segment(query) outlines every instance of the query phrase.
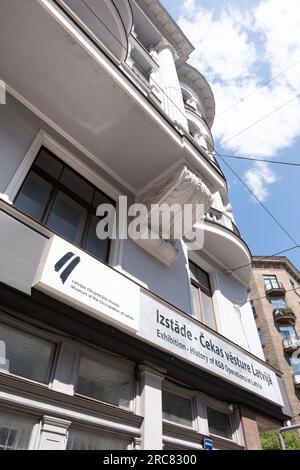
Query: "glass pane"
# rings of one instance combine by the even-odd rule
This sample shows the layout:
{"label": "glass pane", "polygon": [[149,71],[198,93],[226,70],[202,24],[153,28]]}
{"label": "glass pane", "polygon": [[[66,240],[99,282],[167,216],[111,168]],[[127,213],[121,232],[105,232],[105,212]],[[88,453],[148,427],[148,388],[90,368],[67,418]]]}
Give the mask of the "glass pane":
{"label": "glass pane", "polygon": [[199,320],[201,321],[201,308],[199,295],[200,293],[200,289],[199,289],[193,285],[191,285],[192,300],[193,306],[193,316]]}
{"label": "glass pane", "polygon": [[46,383],[48,380],[50,360],[51,358],[53,348],[53,344],[49,342],[19,330],[0,324],[0,369],[5,370],[13,374],[21,376],[39,382]]}
{"label": "glass pane", "polygon": [[199,284],[205,288],[210,292],[211,291],[209,277],[208,273],[207,273],[199,267],[192,262],[190,262],[190,270],[195,277]]}
{"label": "glass pane", "polygon": [[230,419],[230,415],[211,408],[207,408],[207,414],[209,430],[210,433],[213,434],[230,439],[232,439],[232,431]]}
{"label": "glass pane", "polygon": [[279,330],[283,338],[284,339],[289,340],[294,339],[298,339],[297,334],[295,328],[291,325],[280,325],[279,328]]}
{"label": "glass pane", "polygon": [[115,368],[107,363],[98,361],[82,356],[80,363],[79,374],[76,389],[76,393],[90,397],[110,404],[129,408],[132,394],[132,377],[130,373],[120,369]]}
{"label": "glass pane", "polygon": [[188,426],[192,427],[193,423],[192,410],[192,403],[190,399],[186,398],[180,396],[167,391],[163,390],[162,395],[162,401],[163,419],[165,419],[179,424]]}
{"label": "glass pane", "polygon": [[55,231],[70,241],[75,243],[80,244],[87,215],[87,210],[62,192],[58,192],[57,196],[48,218],[47,226]]}
{"label": "glass pane", "polygon": [[71,170],[68,168],[64,168],[62,176],[60,182],[69,189],[73,192],[76,192],[76,194],[87,202],[91,204],[94,192],[94,188],[90,185],[83,179]]}
{"label": "glass pane", "polygon": [[30,439],[33,428],[35,423],[33,419],[19,415],[8,414],[0,412],[0,450],[24,450],[28,449]]}
{"label": "glass pane", "polygon": [[278,278],[274,275],[263,275],[264,281],[265,281],[265,285],[267,290],[273,288],[278,288],[279,286],[277,279]]}
{"label": "glass pane", "polygon": [[41,150],[35,164],[44,171],[55,179],[57,180],[59,178],[63,165],[59,160],[55,158],[45,149],[41,149]]}
{"label": "glass pane", "polygon": [[102,193],[100,191],[96,191],[94,197],[93,201],[93,205],[96,209],[100,204],[113,204],[115,207],[115,203],[111,199],[107,197]]}
{"label": "glass pane", "polygon": [[97,236],[96,231],[96,226],[100,219],[96,215],[92,215],[91,223],[89,228],[85,245],[85,249],[90,253],[99,259],[103,261],[107,261],[107,258],[109,246],[109,239],[104,240],[100,240]]}
{"label": "glass pane", "polygon": [[71,428],[68,435],[67,450],[126,450],[128,445],[130,444],[130,441],[124,440],[117,437],[108,435],[95,433],[91,432],[86,432],[78,430],[74,430]]}
{"label": "glass pane", "polygon": [[39,176],[35,172],[30,172],[25,181],[15,201],[15,206],[27,214],[36,219],[40,220],[46,205],[49,199],[50,193],[52,189],[52,185]]}
{"label": "glass pane", "polygon": [[202,311],[203,322],[208,326],[213,329],[216,329],[216,325],[214,311],[212,299],[211,297],[207,295],[202,291],[201,290]]}
{"label": "glass pane", "polygon": [[292,367],[294,375],[295,374],[300,374],[300,358],[298,357],[291,357],[290,359],[290,363]]}
{"label": "glass pane", "polygon": [[273,309],[276,308],[286,308],[287,306],[284,298],[275,298],[277,299],[273,298],[275,299],[271,299],[271,302]]}

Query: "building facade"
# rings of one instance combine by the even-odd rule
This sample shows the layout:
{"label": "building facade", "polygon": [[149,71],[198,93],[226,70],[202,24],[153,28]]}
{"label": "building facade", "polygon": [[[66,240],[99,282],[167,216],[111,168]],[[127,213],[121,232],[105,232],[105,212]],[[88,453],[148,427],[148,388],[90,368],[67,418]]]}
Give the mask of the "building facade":
{"label": "building facade", "polygon": [[266,361],[283,372],[282,377],[292,412],[292,424],[300,424],[300,341],[298,333],[299,329],[300,311],[300,273],[286,257],[271,257],[267,258],[255,256],[253,260],[253,274],[251,282],[251,294],[253,311],[263,346]]}
{"label": "building facade", "polygon": [[[280,371],[265,362],[248,298],[248,289],[251,270],[251,255],[234,222],[225,178],[212,153],[213,141],[211,130],[215,109],[213,92],[202,74],[186,62],[194,47],[157,0],[21,0],[5,0],[1,5],[0,28],[1,49],[0,162],[0,448],[10,449],[202,449],[203,436],[212,436],[215,449],[259,449],[258,418],[280,424],[289,418]],[[199,244],[188,250],[185,242],[179,237],[175,217],[171,218],[171,237],[164,237],[164,219],[159,219],[155,238],[127,238],[127,215],[124,209],[125,200],[128,207],[135,203],[150,205],[203,205],[205,220],[192,211],[192,222]],[[115,209],[114,228],[119,236],[99,240],[99,223],[105,227],[107,214],[97,212],[104,204]]]}

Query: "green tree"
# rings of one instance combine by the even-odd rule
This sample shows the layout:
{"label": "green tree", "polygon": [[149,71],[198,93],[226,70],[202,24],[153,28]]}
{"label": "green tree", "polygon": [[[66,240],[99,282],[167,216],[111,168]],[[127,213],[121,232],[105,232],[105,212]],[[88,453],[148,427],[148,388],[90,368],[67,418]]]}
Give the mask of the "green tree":
{"label": "green tree", "polygon": [[[269,431],[261,433],[261,441],[263,450],[281,450],[279,439],[276,431]],[[300,450],[300,437],[297,433],[293,432],[284,432],[283,436],[287,451],[288,450]]]}

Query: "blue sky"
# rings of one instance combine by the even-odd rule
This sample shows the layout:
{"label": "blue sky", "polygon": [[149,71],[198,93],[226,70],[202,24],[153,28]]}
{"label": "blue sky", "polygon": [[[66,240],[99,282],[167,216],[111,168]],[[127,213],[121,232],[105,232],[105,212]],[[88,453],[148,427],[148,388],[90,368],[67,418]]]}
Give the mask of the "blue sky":
{"label": "blue sky", "polygon": [[[215,147],[219,153],[244,155],[275,160],[300,162],[300,98],[294,98],[300,93],[300,13],[298,0],[171,0],[161,0],[164,6],[179,24],[196,48],[189,61],[208,78],[215,95],[217,116],[213,128]],[[251,188],[258,198],[262,201],[296,241],[300,244],[300,223],[299,192],[300,168],[271,164],[264,164],[226,159],[229,164]],[[231,201],[237,224],[254,255],[269,255],[291,247],[293,243],[283,232],[261,206],[253,198],[224,164],[220,162],[228,181]],[[300,270],[300,248],[286,254]],[[236,138],[232,137],[268,113],[272,114]],[[236,103],[272,77],[278,77],[243,101]],[[294,100],[276,112],[272,112],[290,100]]]}

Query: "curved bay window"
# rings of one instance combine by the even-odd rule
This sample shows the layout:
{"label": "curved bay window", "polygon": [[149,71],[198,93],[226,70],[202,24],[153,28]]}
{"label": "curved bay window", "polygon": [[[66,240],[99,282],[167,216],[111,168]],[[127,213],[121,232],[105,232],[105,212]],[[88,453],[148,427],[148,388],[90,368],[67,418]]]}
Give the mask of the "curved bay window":
{"label": "curved bay window", "polygon": [[114,202],[99,190],[78,174],[44,147],[42,146],[35,161],[25,179],[15,199],[14,206],[46,226],[51,230],[69,241],[82,248],[100,260],[108,262],[110,243],[109,237],[102,241],[97,237],[96,228],[100,218],[96,216],[97,207],[101,204],[110,204],[115,206]]}
{"label": "curved bay window", "polygon": [[209,274],[203,270],[191,261],[189,262],[191,281],[191,287],[193,306],[193,316],[206,325],[215,330],[216,330],[216,325],[215,316],[212,298],[212,291],[210,281]]}

